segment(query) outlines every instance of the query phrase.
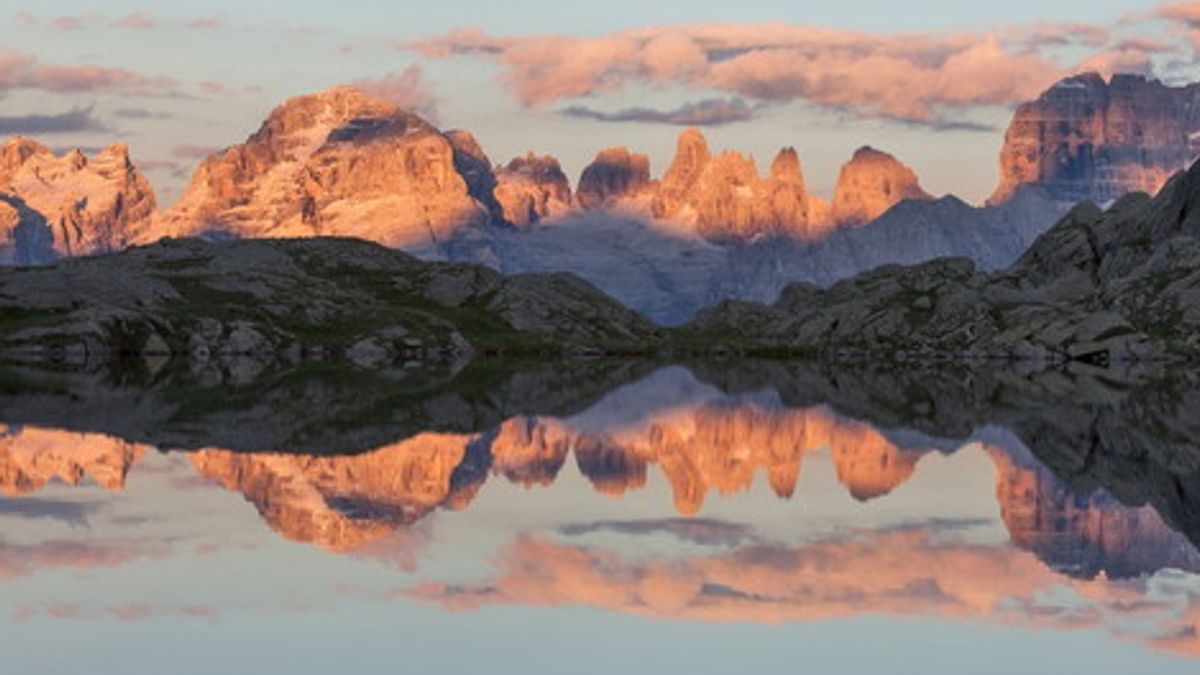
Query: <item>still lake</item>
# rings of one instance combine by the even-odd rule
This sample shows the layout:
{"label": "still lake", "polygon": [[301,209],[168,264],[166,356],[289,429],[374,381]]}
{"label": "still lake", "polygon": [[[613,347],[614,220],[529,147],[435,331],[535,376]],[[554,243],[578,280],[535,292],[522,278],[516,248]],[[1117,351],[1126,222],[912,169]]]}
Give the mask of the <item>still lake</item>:
{"label": "still lake", "polygon": [[1200,378],[1186,372],[1152,375],[1079,370],[1048,373],[857,370],[788,363],[677,364],[597,363],[465,367],[450,373],[363,373],[336,364],[301,373],[82,374],[5,370],[0,378],[0,611],[6,673],[613,673],[720,673],[763,666],[826,673],[1197,673],[1200,658]]}

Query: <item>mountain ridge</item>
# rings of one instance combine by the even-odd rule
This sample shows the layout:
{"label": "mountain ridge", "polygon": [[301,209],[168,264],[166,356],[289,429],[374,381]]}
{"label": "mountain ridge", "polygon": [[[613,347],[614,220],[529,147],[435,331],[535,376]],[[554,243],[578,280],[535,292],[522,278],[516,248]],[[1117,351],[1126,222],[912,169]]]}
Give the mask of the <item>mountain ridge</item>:
{"label": "mountain ridge", "polygon": [[[75,253],[102,253],[168,236],[246,237],[355,236],[436,260],[481,263],[507,273],[570,271],[663,324],[681,324],[703,307],[725,299],[771,302],[786,284],[801,281],[827,286],[886,263],[919,263],[944,256],[967,256],[985,271],[1007,266],[1066,211],[1082,184],[1103,195],[1152,186],[1183,153],[1151,148],[1145,154],[1147,166],[1112,167],[1139,158],[1123,145],[1106,154],[1097,149],[1124,127],[1096,131],[1090,119],[1108,110],[1137,111],[1188,92],[1140,78],[1071,77],[1016,112],[1001,158],[1004,180],[990,206],[972,207],[951,196],[935,198],[923,190],[915,173],[895,157],[864,145],[843,167],[829,203],[808,193],[800,155],[791,147],[782,148],[763,175],[751,157],[732,151],[714,152],[698,128],[682,132],[673,163],[659,179],[652,176],[648,158],[621,147],[600,151],[573,185],[555,158],[530,154],[496,166],[469,131],[443,131],[390,103],[348,86],[295,98],[278,106],[248,140],[203,160],[183,198],[164,211],[156,211],[152,190],[121,147],[125,173],[93,189],[108,200],[76,192],[47,206],[21,198],[23,183],[0,179],[0,243],[0,262],[32,264]],[[1193,123],[1173,104],[1131,131],[1165,143]],[[1073,131],[1067,142],[1054,135],[1066,104]],[[1053,177],[1066,146],[1074,182]],[[74,153],[57,161],[72,166],[89,161]],[[70,209],[87,203],[96,214],[81,217]],[[1,165],[18,165],[20,143]]]}

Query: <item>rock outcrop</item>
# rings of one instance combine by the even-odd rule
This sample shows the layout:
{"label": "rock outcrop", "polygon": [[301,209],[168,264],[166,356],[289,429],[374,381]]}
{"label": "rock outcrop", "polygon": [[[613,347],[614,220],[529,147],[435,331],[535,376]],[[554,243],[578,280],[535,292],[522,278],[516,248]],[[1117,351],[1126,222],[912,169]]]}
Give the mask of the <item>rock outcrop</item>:
{"label": "rock outcrop", "polygon": [[274,110],[261,128],[244,143],[213,155],[203,162],[181,200],[161,217],[152,236],[184,236],[214,232],[243,237],[353,236],[395,247],[423,247],[445,239],[460,228],[490,222],[492,205],[487,202],[490,173],[479,168],[487,159],[468,135],[447,136],[419,117],[353,88],[339,87],[321,93],[292,99]]}
{"label": "rock outcrop", "polygon": [[15,137],[0,147],[0,264],[41,264],[62,256],[86,255],[121,250],[140,236],[156,208],[155,195],[147,179],[134,165],[124,144],[113,144],[89,158],[76,149],[57,157],[49,148],[27,138]]}
{"label": "rock outcrop", "polygon": [[1052,198],[1073,203],[1084,200],[1107,203],[1131,192],[1157,192],[1171,175],[1185,168],[1197,155],[1196,135],[1200,130],[1200,86],[1171,87],[1136,75],[1116,75],[1108,82],[1095,72],[1064,79],[1032,102],[1019,106],[1007,131],[1001,155],[1001,182],[990,202],[998,204],[1010,198],[1020,185],[1032,185],[1045,190]]}
{"label": "rock outcrop", "polygon": [[572,207],[572,199],[570,182],[556,159],[548,156],[543,157],[530,153],[526,157],[513,159],[505,166],[495,171],[496,183],[494,194],[502,209],[503,221],[521,228],[527,228],[547,219],[563,215]]}
{"label": "rock outcrop", "polygon": [[266,239],[215,243],[198,240],[168,240],[116,254],[70,260],[31,270],[0,269],[0,353],[14,358],[84,360],[106,356],[188,354],[201,360],[227,356],[251,356],[265,360],[296,359],[303,352],[340,353],[357,362],[377,364],[403,360],[460,359],[477,352],[526,353],[643,349],[661,339],[660,329],[579,279],[566,274],[506,277],[483,266],[429,262],[362,240],[309,238],[292,240]]}
{"label": "rock outcrop", "polygon": [[858,227],[879,217],[895,205],[904,200],[915,200],[926,201],[933,198],[921,188],[916,174],[893,156],[865,145],[856,151],[850,161],[842,167],[835,190],[832,206],[832,218],[838,227]]}

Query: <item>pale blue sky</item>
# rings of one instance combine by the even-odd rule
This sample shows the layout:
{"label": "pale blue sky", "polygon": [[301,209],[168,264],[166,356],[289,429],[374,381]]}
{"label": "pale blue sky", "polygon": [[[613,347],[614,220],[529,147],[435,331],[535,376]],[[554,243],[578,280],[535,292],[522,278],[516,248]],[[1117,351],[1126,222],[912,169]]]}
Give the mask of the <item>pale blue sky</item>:
{"label": "pale blue sky", "polygon": [[[150,4],[143,0],[63,1],[35,4],[15,0],[0,23],[0,52],[38,58],[40,64],[128,69],[141,75],[170,77],[177,81],[174,98],[101,89],[56,92],[37,87],[5,87],[0,67],[0,118],[62,113],[78,107],[90,107],[94,122],[89,130],[41,135],[53,147],[101,145],[110,140],[124,140],[146,165],[165,203],[175,199],[201,149],[237,143],[256,128],[270,108],[288,97],[363,78],[375,78],[419,64],[425,85],[436,98],[440,126],[472,129],[496,163],[530,150],[557,155],[573,177],[598,150],[609,145],[628,145],[650,155],[655,173],[661,173],[670,158],[679,127],[660,124],[604,122],[563,116],[560,110],[581,100],[564,98],[531,109],[521,105],[499,81],[501,66],[480,57],[432,60],[390,44],[438,36],[456,28],[477,27],[494,35],[515,38],[545,34],[588,37],[653,26],[774,22],[890,34],[914,32],[997,31],[1037,23],[1080,22],[1113,29],[1124,16],[1152,11],[1159,3],[1115,0],[1061,0],[1051,3],[1022,0],[986,4],[949,0],[915,0],[904,3],[857,0],[830,2],[751,0],[720,2],[625,0],[580,3],[539,0],[503,5],[475,0],[420,2],[294,0],[286,3],[245,0],[182,1]],[[892,151],[917,170],[929,190],[982,201],[995,184],[997,156],[1011,105],[954,109],[953,119],[994,129],[939,130],[887,120],[861,110],[831,110],[802,99],[770,104],[755,119],[706,129],[714,146],[751,152],[763,167],[778,148],[789,144],[799,149],[811,189],[827,194],[841,165],[859,145],[870,144]],[[731,96],[730,92],[636,83],[582,98],[587,106],[610,112],[635,107],[670,109],[705,98]],[[116,19],[137,11],[154,16],[155,26],[144,31],[113,27]],[[1161,22],[1150,22],[1121,34],[1184,40]],[[204,30],[188,29],[187,23],[216,17],[220,25]],[[137,119],[116,114],[131,108],[156,115]],[[1069,67],[1079,59],[1048,52]]]}

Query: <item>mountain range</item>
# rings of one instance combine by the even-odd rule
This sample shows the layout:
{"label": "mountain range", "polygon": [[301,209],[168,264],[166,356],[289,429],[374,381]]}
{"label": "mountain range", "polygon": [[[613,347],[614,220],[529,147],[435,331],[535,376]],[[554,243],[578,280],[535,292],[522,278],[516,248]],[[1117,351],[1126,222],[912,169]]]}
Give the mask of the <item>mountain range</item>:
{"label": "mountain range", "polygon": [[178,203],[158,211],[153,190],[123,145],[113,145],[90,159],[77,151],[60,156],[30,139],[14,138],[0,149],[0,262],[25,265],[48,262],[59,257],[109,252],[167,237],[200,236],[215,238],[346,236],[366,239],[434,260],[483,263],[507,274],[569,271],[585,279],[626,305],[663,324],[681,324],[702,308],[730,298],[771,303],[788,283],[800,281],[826,286],[886,263],[912,264],[944,256],[967,256],[985,271],[1007,266],[1080,199],[1108,202],[1129,191],[1154,191],[1196,155],[1192,137],[1200,127],[1200,86],[1168,87],[1140,77],[1085,74],[1064,80],[1016,112],[1001,153],[1001,183],[987,205],[975,208],[952,196],[933,198],[911,169],[885,151],[861,147],[842,169],[830,202],[808,193],[800,157],[794,148],[781,149],[762,176],[752,158],[733,151],[714,152],[699,129],[682,133],[674,159],[660,178],[654,179],[648,158],[624,147],[601,150],[573,187],[556,159],[532,154],[496,166],[469,132],[440,130],[418,116],[355,88],[340,87],[290,100],[274,110],[250,139],[204,159]]}

